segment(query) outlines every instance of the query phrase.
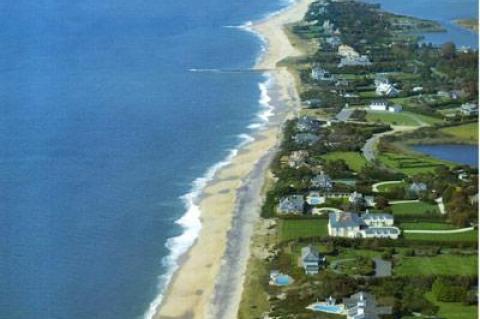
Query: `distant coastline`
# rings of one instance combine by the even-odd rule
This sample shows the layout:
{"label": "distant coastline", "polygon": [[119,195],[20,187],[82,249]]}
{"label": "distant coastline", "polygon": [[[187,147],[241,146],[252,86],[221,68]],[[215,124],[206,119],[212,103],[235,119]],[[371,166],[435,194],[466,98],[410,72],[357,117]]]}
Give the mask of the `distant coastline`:
{"label": "distant coastline", "polygon": [[479,23],[478,19],[458,19],[453,21],[460,26],[464,28],[468,29],[477,33],[478,35],[479,29]]}

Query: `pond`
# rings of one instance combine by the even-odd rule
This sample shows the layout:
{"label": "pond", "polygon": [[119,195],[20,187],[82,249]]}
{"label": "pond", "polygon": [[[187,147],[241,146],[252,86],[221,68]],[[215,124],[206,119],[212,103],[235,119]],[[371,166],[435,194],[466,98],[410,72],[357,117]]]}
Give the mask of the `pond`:
{"label": "pond", "polygon": [[427,33],[423,34],[425,38],[423,42],[439,45],[449,41],[455,42],[458,47],[464,46],[474,48],[478,48],[478,35],[474,32],[457,25],[454,21],[457,19],[470,19],[468,18],[478,19],[478,13],[476,9],[478,6],[478,0],[416,0],[412,1],[394,0],[363,0],[364,2],[373,3],[379,3],[383,9],[394,13],[438,21],[445,28],[447,32]]}
{"label": "pond", "polygon": [[412,147],[415,151],[429,155],[438,159],[445,160],[453,162],[460,164],[465,164],[469,165],[473,167],[478,167],[478,145],[456,144],[441,144],[427,145],[421,144],[419,145],[413,145]]}

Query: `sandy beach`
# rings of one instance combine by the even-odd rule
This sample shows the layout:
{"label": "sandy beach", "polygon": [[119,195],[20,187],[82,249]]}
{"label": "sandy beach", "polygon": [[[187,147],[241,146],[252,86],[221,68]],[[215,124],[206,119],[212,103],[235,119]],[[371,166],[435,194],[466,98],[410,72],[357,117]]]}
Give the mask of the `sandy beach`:
{"label": "sandy beach", "polygon": [[245,146],[233,159],[231,164],[218,171],[214,179],[204,190],[200,204],[202,229],[196,242],[183,259],[183,263],[172,280],[162,303],[155,316],[156,319],[180,318],[236,318],[241,297],[244,275],[249,254],[249,244],[254,225],[258,217],[261,203],[261,192],[264,176],[279,140],[282,124],[287,116],[298,108],[299,102],[293,77],[285,68],[276,67],[277,62],[289,56],[295,56],[301,53],[291,45],[283,29],[283,25],[301,20],[312,0],[300,0],[286,10],[254,25],[253,29],[261,34],[266,43],[266,53],[257,65],[257,69],[268,69],[274,84],[269,91],[275,110],[275,114],[265,129],[255,134],[255,141]]}

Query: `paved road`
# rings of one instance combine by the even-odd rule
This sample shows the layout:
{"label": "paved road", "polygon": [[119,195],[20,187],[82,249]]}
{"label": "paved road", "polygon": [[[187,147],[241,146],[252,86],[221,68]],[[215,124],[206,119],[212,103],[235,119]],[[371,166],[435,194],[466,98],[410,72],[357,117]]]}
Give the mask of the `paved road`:
{"label": "paved road", "polygon": [[344,108],[336,115],[336,119],[339,121],[348,121],[350,117],[354,110],[353,108]]}
{"label": "paved road", "polygon": [[417,203],[421,201],[417,199],[415,200],[397,200],[389,201],[390,206],[391,205],[400,204],[413,203]]}
{"label": "paved road", "polygon": [[378,187],[383,185],[396,184],[402,183],[402,181],[386,181],[382,182],[379,182],[372,185],[372,191],[375,192],[379,192],[379,191]]}
{"label": "paved road", "polygon": [[405,230],[402,232],[407,233],[411,233],[430,234],[449,234],[462,233],[472,231],[476,228],[472,227],[468,227],[466,228],[459,229],[445,230]]}
{"label": "paved road", "polygon": [[421,127],[429,126],[429,125],[413,115],[409,115],[410,117],[418,122],[419,126],[391,126],[392,130],[373,135],[370,139],[368,139],[362,149],[363,155],[367,161],[372,162],[376,159],[376,146],[380,138],[386,135],[394,134],[398,132],[405,132],[415,130]]}
{"label": "paved road", "polygon": [[440,214],[445,215],[446,213],[445,206],[443,200],[443,199],[444,198],[440,197],[435,200],[438,205],[438,206],[440,213]]}
{"label": "paved road", "polygon": [[392,264],[390,261],[386,261],[382,259],[378,258],[374,258],[373,260],[375,264],[375,277],[381,278],[382,277],[390,277],[392,272]]}

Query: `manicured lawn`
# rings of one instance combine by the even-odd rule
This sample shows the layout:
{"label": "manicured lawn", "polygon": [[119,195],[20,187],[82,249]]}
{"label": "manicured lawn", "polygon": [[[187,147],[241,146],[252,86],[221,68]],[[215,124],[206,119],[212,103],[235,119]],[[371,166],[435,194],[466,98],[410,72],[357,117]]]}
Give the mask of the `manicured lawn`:
{"label": "manicured lawn", "polygon": [[431,302],[439,307],[439,311],[437,313],[438,317],[448,319],[474,319],[478,318],[478,307],[474,305],[469,306],[459,302],[438,302],[431,292],[429,292],[424,296]]}
{"label": "manicured lawn", "polygon": [[380,122],[394,125],[409,126],[419,126],[419,122],[404,112],[399,113],[379,112],[373,112],[369,111],[367,115],[367,121],[372,122]]}
{"label": "manicured lawn", "polygon": [[336,160],[340,159],[344,160],[351,169],[358,172],[367,163],[365,159],[360,153],[354,152],[332,152],[321,156],[326,160]]}
{"label": "manicured lawn", "polygon": [[323,236],[328,236],[328,231],[327,227],[328,221],[327,219],[285,219],[280,221],[280,240],[285,241],[294,239],[303,238]]}
{"label": "manicured lawn", "polygon": [[394,269],[394,274],[398,276],[439,275],[477,275],[478,261],[477,256],[440,255],[433,257],[403,257],[398,261],[396,263]]}
{"label": "manicured lawn", "polygon": [[417,222],[419,223],[411,222],[407,222],[405,223],[401,223],[400,226],[401,229],[414,230],[445,230],[458,228],[453,225],[445,223],[437,223]]}
{"label": "manicured lawn", "polygon": [[439,118],[427,116],[422,114],[407,112],[405,113],[407,113],[430,125],[433,125],[437,123],[443,122],[443,120]]}
{"label": "manicured lawn", "polygon": [[478,230],[468,231],[468,232],[448,234],[426,234],[404,233],[403,235],[405,239],[410,240],[436,241],[470,241],[475,242],[478,238]]}
{"label": "manicured lawn", "polygon": [[425,156],[418,154],[413,155],[407,154],[382,153],[377,158],[385,165],[393,169],[400,171],[405,174],[412,176],[421,173],[426,173],[434,171],[436,167],[443,165],[451,166],[454,164],[449,162],[435,159],[431,157]]}
{"label": "manicured lawn", "polygon": [[367,120],[371,122],[380,122],[387,123],[392,125],[409,126],[419,126],[423,123],[430,125],[443,121],[440,119],[415,113],[409,112],[404,111],[399,113],[379,112],[375,112],[369,111],[367,115]]}
{"label": "manicured lawn", "polygon": [[410,203],[407,203],[395,204],[391,206],[393,214],[397,216],[414,215],[420,215],[430,211],[432,212],[439,213],[438,207],[437,205],[424,202],[414,202]]}
{"label": "manicured lawn", "polygon": [[468,124],[458,126],[450,127],[449,127],[441,129],[441,131],[445,133],[453,136],[460,139],[470,142],[477,142],[478,140],[478,123],[470,123]]}
{"label": "manicured lawn", "polygon": [[404,187],[407,185],[403,182],[399,182],[401,183],[388,184],[384,184],[379,186],[378,187],[379,192],[388,192],[395,188]]}

